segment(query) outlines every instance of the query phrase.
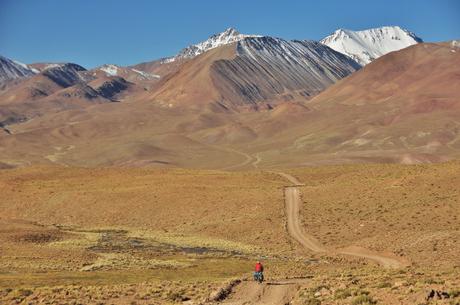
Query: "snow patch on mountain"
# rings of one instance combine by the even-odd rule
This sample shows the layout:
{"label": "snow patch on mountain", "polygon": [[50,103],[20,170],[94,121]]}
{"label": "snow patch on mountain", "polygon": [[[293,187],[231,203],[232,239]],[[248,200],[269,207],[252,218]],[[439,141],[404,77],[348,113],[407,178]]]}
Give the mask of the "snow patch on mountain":
{"label": "snow patch on mountain", "polygon": [[[159,79],[160,77],[159,75],[153,74],[147,72],[132,68],[128,67],[122,67],[112,64],[107,64],[97,68],[101,71],[105,72],[106,76],[110,77],[113,76],[119,76],[127,79],[144,80],[150,80]],[[92,74],[95,75],[95,73]]]}
{"label": "snow patch on mountain", "polygon": [[233,28],[228,28],[223,32],[215,34],[210,37],[205,41],[190,46],[185,48],[179,52],[176,56],[170,58],[166,58],[164,61],[165,63],[174,61],[178,59],[187,59],[192,58],[210,50],[218,47],[240,41],[246,38],[251,37],[261,37],[258,35],[251,35],[241,34]]}
{"label": "snow patch on mountain", "polygon": [[135,72],[139,74],[146,79],[159,79],[160,77],[159,75],[148,73],[144,71],[141,71],[133,68],[131,69],[134,73]]}
{"label": "snow patch on mountain", "polygon": [[49,69],[56,68],[63,66],[65,64],[54,63],[50,63],[52,64],[47,64],[43,70]]}
{"label": "snow patch on mountain", "polygon": [[176,57],[165,57],[167,58],[162,58],[161,60],[161,64],[163,64],[173,62],[176,60]]}
{"label": "snow patch on mountain", "polygon": [[355,31],[344,29],[338,29],[332,34],[321,40],[322,43],[335,50],[352,58],[362,65],[366,65],[373,60],[390,52],[399,50],[415,44],[424,42],[413,33],[398,26],[386,26],[382,27],[359,31]]}
{"label": "snow patch on mountain", "polygon": [[99,69],[106,73],[107,76],[117,76],[118,74],[118,67],[114,65],[110,64],[100,67],[102,68]]}
{"label": "snow patch on mountain", "polygon": [[10,80],[23,78],[27,77],[32,76],[38,73],[38,71],[32,68],[27,65],[17,61],[1,56],[0,57],[0,83],[6,81]]}
{"label": "snow patch on mountain", "polygon": [[18,65],[19,65],[25,69],[30,70],[36,74],[39,73],[39,70],[38,70],[34,68],[30,67],[27,65],[21,62],[15,60],[11,60]]}

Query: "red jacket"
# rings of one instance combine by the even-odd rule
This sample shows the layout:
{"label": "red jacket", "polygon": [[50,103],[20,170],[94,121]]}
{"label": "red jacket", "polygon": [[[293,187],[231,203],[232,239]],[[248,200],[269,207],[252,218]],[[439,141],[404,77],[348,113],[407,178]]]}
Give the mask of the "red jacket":
{"label": "red jacket", "polygon": [[255,272],[263,272],[263,268],[264,269],[262,264],[260,263],[256,263],[255,268]]}

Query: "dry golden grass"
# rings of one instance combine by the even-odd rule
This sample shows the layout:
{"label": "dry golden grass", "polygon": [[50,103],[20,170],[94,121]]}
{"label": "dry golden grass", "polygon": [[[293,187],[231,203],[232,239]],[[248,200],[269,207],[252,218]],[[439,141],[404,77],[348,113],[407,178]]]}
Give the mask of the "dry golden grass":
{"label": "dry golden grass", "polygon": [[307,185],[301,188],[304,203],[301,214],[305,228],[327,245],[343,247],[351,245],[358,245],[379,251],[389,251],[407,258],[414,263],[426,266],[449,267],[458,264],[457,255],[460,251],[460,192],[458,188],[460,184],[460,162],[449,162],[435,165],[371,165],[331,166],[294,170],[290,171]]}
{"label": "dry golden grass", "polygon": [[2,171],[0,178],[0,208],[4,219],[24,219],[48,225],[54,224],[95,229],[96,228],[119,227],[146,230],[171,239],[174,235],[164,233],[183,234],[196,239],[202,237],[205,243],[223,243],[217,240],[233,241],[240,244],[229,244],[238,248],[249,249],[260,247],[278,251],[289,249],[289,239],[284,235],[282,186],[285,182],[275,174],[259,172],[235,173],[212,171],[172,170],[152,169],[92,169],[53,167],[34,167]]}
{"label": "dry golden grass", "polygon": [[[351,304],[355,305],[362,304],[402,304],[406,305],[421,304],[460,304],[458,289],[460,282],[457,273],[441,274],[436,272],[405,270],[392,271],[368,268],[345,268],[316,270],[310,280],[300,288],[292,305],[309,304]],[[449,294],[449,298],[443,299],[434,298],[428,301],[426,299],[432,289]]]}

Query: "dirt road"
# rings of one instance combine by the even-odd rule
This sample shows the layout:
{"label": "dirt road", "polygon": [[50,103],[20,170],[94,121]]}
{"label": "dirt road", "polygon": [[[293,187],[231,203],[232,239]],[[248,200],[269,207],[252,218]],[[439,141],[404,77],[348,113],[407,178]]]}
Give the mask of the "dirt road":
{"label": "dirt road", "polygon": [[263,284],[259,284],[255,282],[245,282],[236,287],[235,290],[227,300],[222,304],[235,305],[253,305],[257,304],[262,305],[280,305],[289,304],[297,291],[302,280],[284,280],[286,281],[268,282]]}
{"label": "dirt road", "polygon": [[300,221],[300,209],[302,202],[298,186],[303,185],[294,177],[285,173],[278,173],[292,183],[293,185],[285,188],[285,198],[287,222],[287,227],[289,235],[303,246],[311,251],[320,253],[325,252],[332,254],[340,254],[367,259],[378,263],[386,268],[399,268],[404,266],[405,264],[395,257],[375,253],[362,247],[352,246],[342,249],[327,249],[317,240],[312,236],[304,232],[303,228]]}
{"label": "dirt road", "polygon": [[300,211],[300,190],[296,187],[286,187],[285,190],[286,215],[287,217],[287,229],[290,236],[306,248],[307,248],[315,252],[326,252],[326,248],[317,240],[312,236],[304,232],[301,225],[299,217]]}
{"label": "dirt road", "polygon": [[222,170],[226,170],[224,171],[230,170],[234,170],[238,168],[244,168],[248,166],[252,163],[254,158],[250,155],[246,153],[236,150],[228,148],[218,148],[220,149],[229,152],[237,154],[245,158],[244,159],[244,160],[239,163],[221,168],[219,169]]}
{"label": "dirt road", "polygon": [[[363,248],[354,246],[336,250],[327,248],[311,235],[307,234],[304,230],[300,220],[300,208],[302,204],[301,196],[299,188],[302,184],[297,178],[285,173],[277,173],[289,181],[293,186],[286,186],[284,190],[285,199],[288,234],[301,245],[307,249],[317,253],[326,253],[332,255],[340,254],[367,259],[378,263],[386,268],[399,268],[405,266],[402,262],[395,258],[375,253]],[[257,304],[262,305],[272,305],[289,304],[297,291],[304,280],[288,280],[284,281],[270,282],[262,284],[258,284],[252,281],[244,282],[237,286],[228,299],[225,300],[221,303],[231,305],[253,305]]]}

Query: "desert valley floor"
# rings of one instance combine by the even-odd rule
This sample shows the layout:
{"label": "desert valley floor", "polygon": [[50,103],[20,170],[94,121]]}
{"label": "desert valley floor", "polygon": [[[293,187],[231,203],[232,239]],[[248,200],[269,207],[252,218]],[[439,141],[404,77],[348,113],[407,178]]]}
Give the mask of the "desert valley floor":
{"label": "desert valley floor", "polygon": [[[47,304],[288,304],[459,304],[460,268],[458,259],[460,232],[459,178],[460,163],[454,162],[422,165],[343,165],[264,171],[255,169],[246,171],[127,168],[84,168],[53,166],[39,166],[2,170],[0,177],[0,299],[2,303]],[[266,283],[259,285],[250,280],[253,263],[260,258],[266,265]],[[435,295],[429,298],[432,289]]]}

